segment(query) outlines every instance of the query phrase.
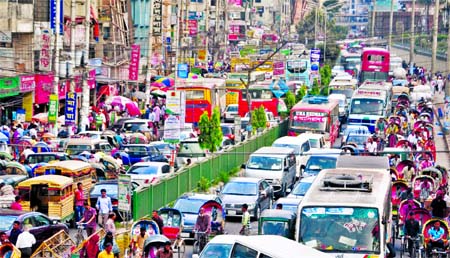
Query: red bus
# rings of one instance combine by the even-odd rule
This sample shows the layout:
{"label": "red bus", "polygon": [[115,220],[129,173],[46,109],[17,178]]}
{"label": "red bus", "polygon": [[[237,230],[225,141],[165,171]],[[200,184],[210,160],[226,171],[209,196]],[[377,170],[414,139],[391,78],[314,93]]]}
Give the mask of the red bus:
{"label": "red bus", "polygon": [[326,135],[326,139],[330,141],[330,146],[333,146],[334,142],[339,136],[339,130],[340,126],[339,117],[339,102],[335,100],[329,100],[325,97],[309,97],[296,104],[290,111],[290,117],[288,135],[293,136],[306,132],[321,133]]}
{"label": "red bus", "polygon": [[[251,111],[262,106],[268,111],[272,112],[274,116],[278,116],[278,99],[274,95],[270,89],[270,82],[263,83],[255,83],[249,87],[249,92],[251,96]],[[244,117],[248,111],[247,93],[245,89],[239,90],[239,116]]]}
{"label": "red bus", "polygon": [[176,87],[176,90],[180,90],[185,91],[186,100],[185,121],[187,123],[197,123],[200,119],[200,117],[206,110],[211,117],[212,112],[215,107],[219,107],[219,111],[222,112],[225,108],[225,102],[226,98],[225,89],[225,79],[205,78],[201,79],[186,81],[182,82],[181,85]]}
{"label": "red bus", "polygon": [[388,50],[381,48],[364,48],[362,54],[362,58],[360,78],[360,84],[367,80],[378,81],[387,81],[389,76],[390,64],[390,53]]}

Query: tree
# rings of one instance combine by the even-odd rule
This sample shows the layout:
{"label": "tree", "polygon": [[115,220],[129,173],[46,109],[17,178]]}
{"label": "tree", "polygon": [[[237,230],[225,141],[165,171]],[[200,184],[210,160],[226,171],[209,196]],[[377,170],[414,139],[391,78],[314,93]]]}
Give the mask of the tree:
{"label": "tree", "polygon": [[294,94],[290,91],[288,91],[287,93],[286,91],[285,101],[288,111],[296,104],[296,98]]}
{"label": "tree", "polygon": [[318,82],[318,80],[316,79],[314,79],[313,86],[311,87],[310,94],[314,96],[316,96],[320,95],[320,88]]}
{"label": "tree", "polygon": [[325,66],[321,67],[319,72],[320,74],[321,82],[321,86],[323,87],[328,86],[331,80],[332,73],[331,72],[331,67],[328,65],[323,65]]}
{"label": "tree", "polygon": [[199,139],[200,148],[209,150],[212,153],[216,152],[222,144],[223,136],[220,124],[220,113],[218,108],[214,108],[211,119],[206,111],[201,115],[199,123],[199,128],[200,132]]}
{"label": "tree", "polygon": [[303,99],[303,98],[307,93],[307,87],[306,85],[302,85],[298,91],[297,92],[295,98],[296,103],[297,103]]}
{"label": "tree", "polygon": [[261,107],[254,109],[251,113],[252,119],[251,123],[253,130],[263,129],[267,127],[267,119],[264,107],[263,106],[259,106]]}

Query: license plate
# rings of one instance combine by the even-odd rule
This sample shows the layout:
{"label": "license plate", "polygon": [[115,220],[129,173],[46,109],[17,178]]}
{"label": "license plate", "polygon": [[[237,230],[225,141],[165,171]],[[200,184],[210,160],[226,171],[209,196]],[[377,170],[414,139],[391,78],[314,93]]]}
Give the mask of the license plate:
{"label": "license plate", "polygon": [[229,210],[228,212],[228,216],[229,215],[233,216],[236,215],[236,211],[232,210]]}
{"label": "license plate", "polygon": [[185,238],[189,238],[190,237],[190,233],[181,233],[181,237]]}

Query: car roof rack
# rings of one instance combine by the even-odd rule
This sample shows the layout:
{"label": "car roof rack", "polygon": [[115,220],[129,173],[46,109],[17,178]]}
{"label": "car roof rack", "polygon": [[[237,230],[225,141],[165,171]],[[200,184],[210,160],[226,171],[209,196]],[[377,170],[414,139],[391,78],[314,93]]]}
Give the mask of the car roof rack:
{"label": "car roof rack", "polygon": [[356,176],[347,174],[342,174],[340,175],[335,175],[327,176],[322,179],[320,190],[325,191],[351,191],[368,192],[372,192],[373,180],[373,176],[364,176],[360,174]]}

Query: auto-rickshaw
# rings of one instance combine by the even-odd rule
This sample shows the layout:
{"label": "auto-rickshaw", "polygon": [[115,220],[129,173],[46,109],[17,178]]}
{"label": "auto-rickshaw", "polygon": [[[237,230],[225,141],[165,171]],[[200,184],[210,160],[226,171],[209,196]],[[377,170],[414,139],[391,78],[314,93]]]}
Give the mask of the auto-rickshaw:
{"label": "auto-rickshaw", "polygon": [[176,253],[179,258],[184,257],[185,249],[185,243],[180,234],[182,230],[183,226],[183,217],[182,213],[178,209],[168,208],[162,208],[158,210],[158,214],[160,215],[163,220],[164,226],[162,230],[162,234],[170,240],[172,244],[172,250]]}
{"label": "auto-rickshaw", "polygon": [[19,258],[21,257],[21,253],[19,249],[15,247],[12,243],[6,242],[0,246],[0,258]]}
{"label": "auto-rickshaw", "polygon": [[17,187],[21,198],[22,207],[24,211],[37,211],[46,214],[51,218],[63,222],[68,222],[74,217],[74,182],[72,178],[59,175],[44,175],[32,178],[31,178],[19,183]]}
{"label": "auto-rickshaw", "polygon": [[[95,170],[89,163],[77,160],[67,160],[63,161],[60,161],[37,168],[34,172],[35,176],[44,175],[61,175],[73,178],[74,188],[72,189],[76,190],[77,185],[80,181],[82,184],[84,193],[89,193],[92,186],[92,180],[97,181]],[[88,199],[90,197],[84,196]]]}
{"label": "auto-rickshaw", "polygon": [[279,235],[294,240],[295,234],[295,230],[296,216],[294,212],[286,210],[266,209],[261,214],[258,224],[258,235]]}

